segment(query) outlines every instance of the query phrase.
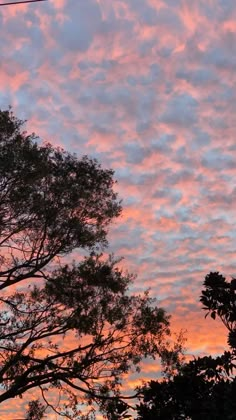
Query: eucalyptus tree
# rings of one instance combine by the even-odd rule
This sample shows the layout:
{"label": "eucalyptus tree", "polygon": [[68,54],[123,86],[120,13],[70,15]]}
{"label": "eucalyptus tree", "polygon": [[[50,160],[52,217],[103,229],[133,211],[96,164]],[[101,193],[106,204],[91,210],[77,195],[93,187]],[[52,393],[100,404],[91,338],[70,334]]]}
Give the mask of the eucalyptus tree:
{"label": "eucalyptus tree", "polygon": [[[169,334],[169,318],[163,309],[158,308],[148,295],[132,295],[129,289],[134,277],[120,269],[120,262],[113,256],[104,257],[101,253],[108,245],[107,234],[110,223],[121,214],[121,204],[114,190],[113,171],[101,167],[97,161],[86,156],[80,158],[52,145],[41,143],[34,134],[27,134],[23,129],[23,122],[14,116],[11,110],[0,111],[0,336],[0,404],[12,398],[22,397],[30,391],[36,389],[41,393],[42,402],[56,411],[74,419],[84,414],[83,407],[90,407],[92,417],[95,403],[104,407],[105,400],[125,404],[125,396],[122,400],[122,374],[137,368],[142,357],[159,355],[165,336]],[[30,403],[28,418],[35,419],[33,411],[41,418],[45,412],[39,401]],[[60,401],[54,404],[56,394]]]}

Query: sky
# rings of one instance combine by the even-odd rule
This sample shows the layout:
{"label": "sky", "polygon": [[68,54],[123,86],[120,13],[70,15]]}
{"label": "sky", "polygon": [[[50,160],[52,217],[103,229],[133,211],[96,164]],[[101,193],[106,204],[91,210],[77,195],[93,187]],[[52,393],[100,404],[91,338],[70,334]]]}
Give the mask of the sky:
{"label": "sky", "polygon": [[[140,292],[150,287],[150,292],[172,316],[172,324],[175,331],[186,329],[188,354],[220,353],[226,346],[226,332],[218,322],[205,318],[199,300],[205,275],[212,271],[219,271],[229,278],[236,275],[236,217],[235,212],[236,190],[236,0],[49,0],[31,5],[16,5],[0,7],[0,107],[5,110],[10,104],[17,116],[27,120],[27,131],[34,132],[43,140],[81,155],[87,154],[99,160],[104,168],[114,168],[117,183],[116,188],[123,201],[123,213],[110,230],[109,237],[110,244],[109,251],[125,258],[121,264],[138,275],[133,289]],[[146,373],[155,376],[155,366],[146,364]]]}

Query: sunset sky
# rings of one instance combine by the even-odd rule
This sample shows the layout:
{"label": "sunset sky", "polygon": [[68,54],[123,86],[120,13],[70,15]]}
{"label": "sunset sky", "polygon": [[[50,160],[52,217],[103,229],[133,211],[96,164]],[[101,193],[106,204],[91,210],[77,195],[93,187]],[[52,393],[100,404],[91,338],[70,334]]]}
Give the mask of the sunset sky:
{"label": "sunset sky", "polygon": [[[221,325],[209,319],[205,320],[199,301],[204,276],[211,271],[219,271],[228,276],[236,276],[236,168],[236,1],[231,0],[49,0],[31,5],[16,5],[0,7],[1,36],[0,41],[0,108],[4,109],[11,105],[16,116],[28,120],[27,131],[34,132],[43,140],[81,155],[87,154],[98,159],[104,167],[114,168],[118,183],[116,187],[123,202],[123,213],[109,232],[110,251],[125,258],[123,266],[138,275],[133,290],[140,291],[150,288],[152,294],[173,316],[173,329],[177,331],[181,328],[187,329],[187,347],[190,354],[221,352],[226,346],[226,333]],[[155,366],[148,365],[146,375],[149,371],[155,378]]]}

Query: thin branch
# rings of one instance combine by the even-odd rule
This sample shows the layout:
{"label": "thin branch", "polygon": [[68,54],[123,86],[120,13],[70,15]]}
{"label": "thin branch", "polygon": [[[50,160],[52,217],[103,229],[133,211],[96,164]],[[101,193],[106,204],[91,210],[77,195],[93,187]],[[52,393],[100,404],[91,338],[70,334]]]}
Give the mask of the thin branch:
{"label": "thin branch", "polygon": [[99,395],[93,392],[94,391],[87,390],[77,385],[76,385],[68,379],[64,377],[59,378],[68,385],[73,388],[91,396],[91,397],[102,400],[108,400],[106,399],[113,400],[119,400],[123,399],[128,400],[137,398],[140,394],[140,392],[137,392],[136,394],[128,396],[118,395],[120,396],[109,396]]}

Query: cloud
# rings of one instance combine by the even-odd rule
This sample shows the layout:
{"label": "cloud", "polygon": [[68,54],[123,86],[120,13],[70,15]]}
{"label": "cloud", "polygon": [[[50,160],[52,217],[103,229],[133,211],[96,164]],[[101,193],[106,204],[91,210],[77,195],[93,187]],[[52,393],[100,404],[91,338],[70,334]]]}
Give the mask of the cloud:
{"label": "cloud", "polygon": [[86,51],[90,47],[95,35],[101,26],[102,18],[99,6],[96,0],[87,0],[86,2],[79,0],[76,2],[69,2],[67,6],[65,18],[63,22],[59,23],[55,21],[51,21],[50,33],[55,42],[59,43],[60,47],[71,52],[75,51]]}
{"label": "cloud", "polygon": [[206,68],[199,68],[195,70],[187,71],[181,70],[176,73],[176,77],[185,80],[194,86],[201,86],[208,85],[214,83],[216,83],[218,79],[217,78],[212,71]]}
{"label": "cloud", "polygon": [[205,155],[202,160],[202,165],[206,167],[210,168],[214,170],[223,170],[232,169],[235,167],[235,163],[234,159],[232,155],[227,153],[222,153],[222,149],[212,149],[214,150],[207,151]]}
{"label": "cloud", "polygon": [[211,270],[223,271],[225,275],[236,275],[235,256],[236,249],[234,204],[236,197],[235,189],[236,133],[235,119],[236,107],[236,24],[236,4],[234,0],[199,1],[169,0],[119,0],[115,1],[99,0],[58,0],[34,5],[1,8],[0,22],[2,30],[0,45],[0,106],[5,109],[10,103],[19,117],[28,119],[28,131],[35,131],[42,139],[81,155],[86,154],[98,158],[104,167],[113,168],[118,182],[115,187],[123,200],[124,214],[109,231],[110,249],[126,259],[121,264],[138,274],[133,289],[139,292],[151,286],[151,292],[173,315],[173,327],[186,327],[189,331],[188,348],[193,352],[219,351],[226,335],[222,329],[209,328],[209,323],[205,321],[198,302],[204,276]]}
{"label": "cloud", "polygon": [[178,94],[173,97],[169,102],[165,111],[160,118],[160,122],[163,122],[167,124],[172,124],[187,127],[197,122],[197,108],[198,104],[197,100],[187,93],[181,93],[183,94]]}

